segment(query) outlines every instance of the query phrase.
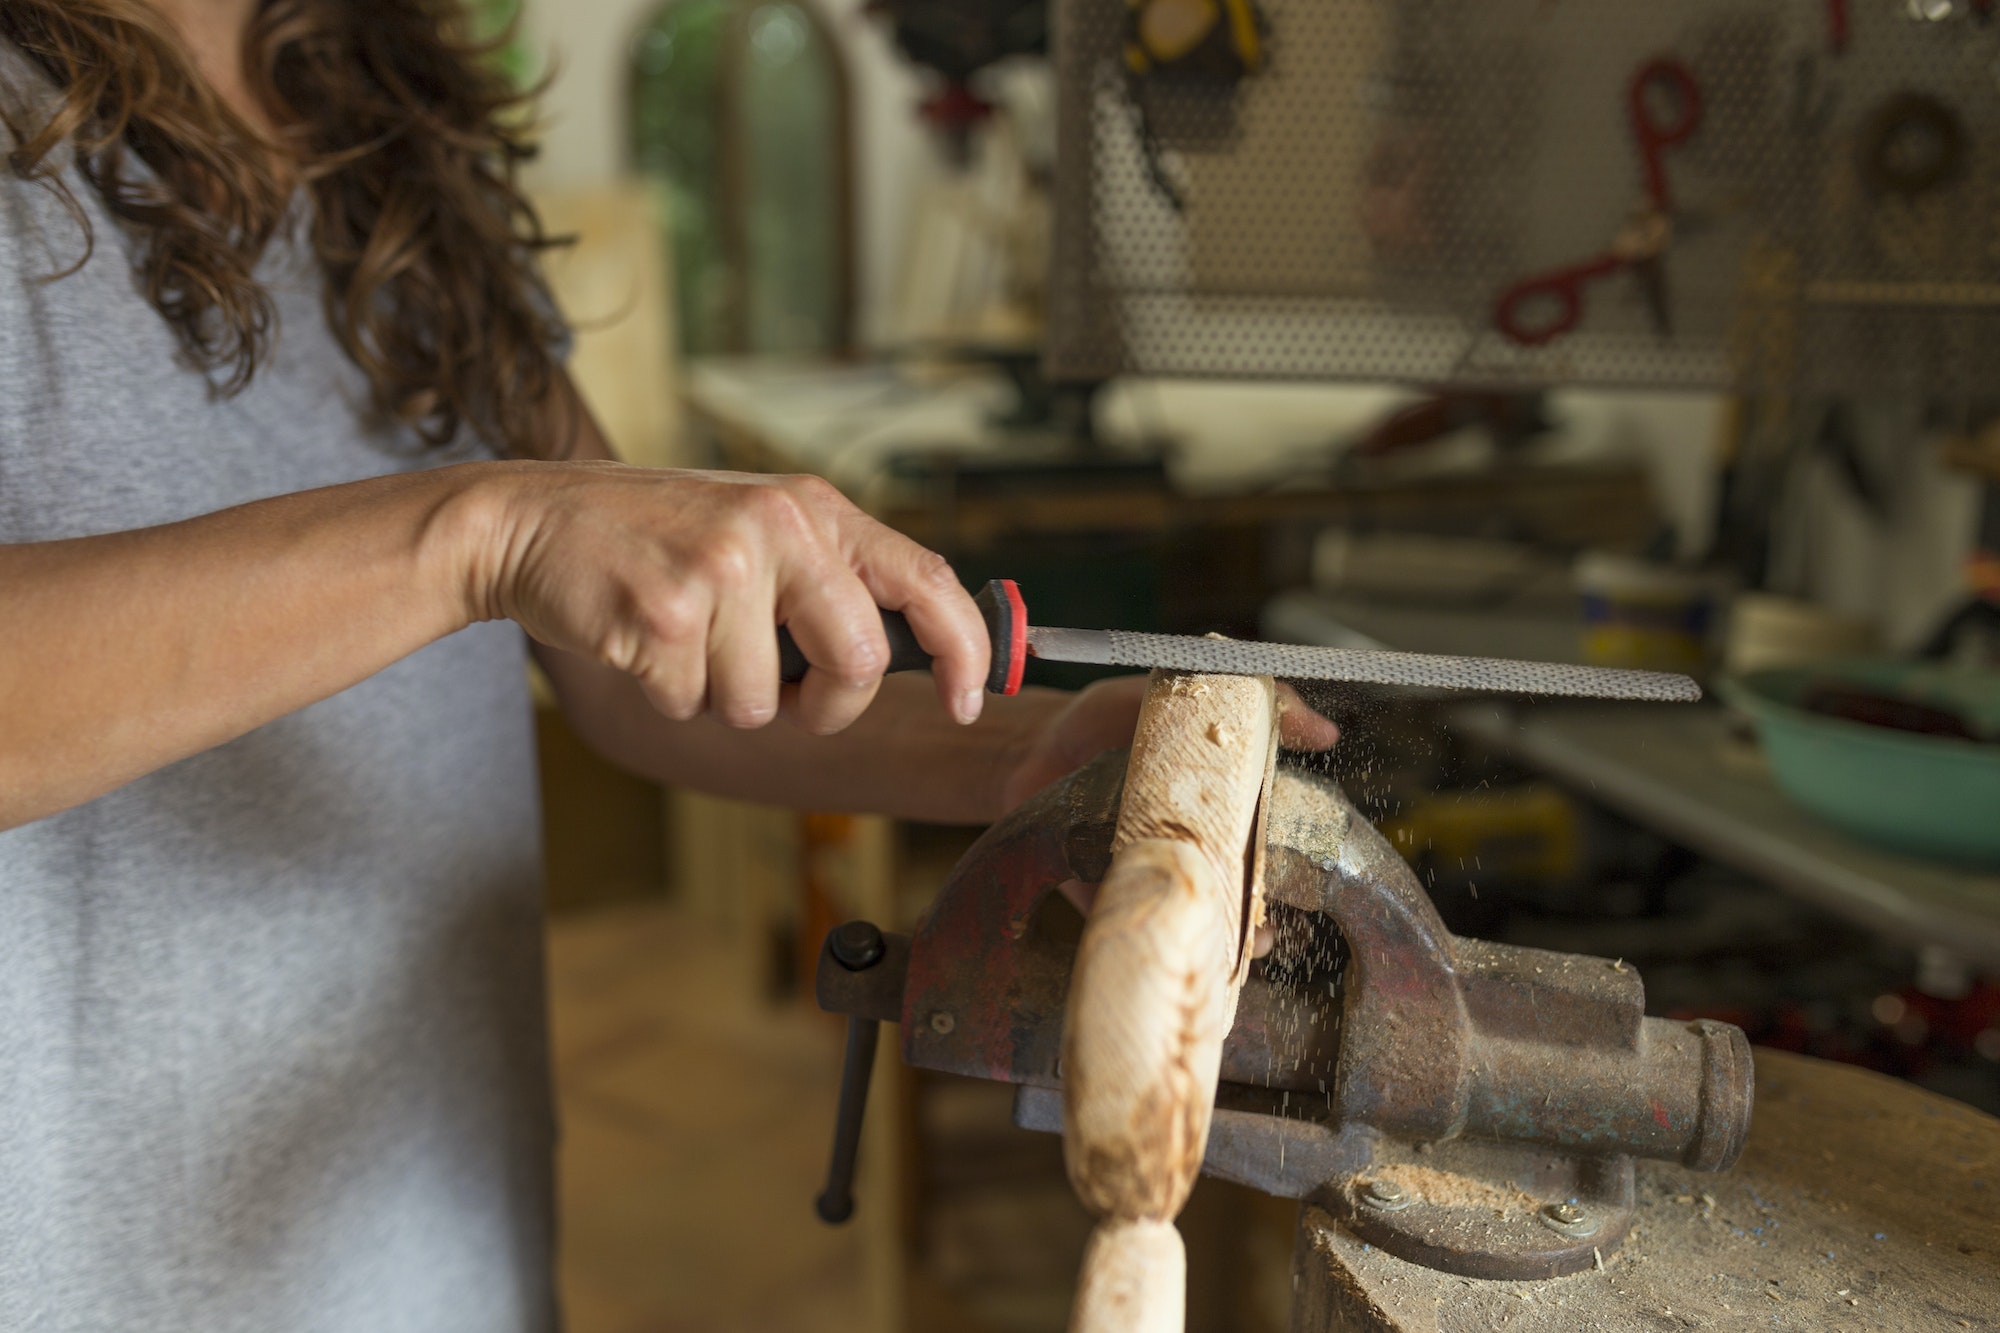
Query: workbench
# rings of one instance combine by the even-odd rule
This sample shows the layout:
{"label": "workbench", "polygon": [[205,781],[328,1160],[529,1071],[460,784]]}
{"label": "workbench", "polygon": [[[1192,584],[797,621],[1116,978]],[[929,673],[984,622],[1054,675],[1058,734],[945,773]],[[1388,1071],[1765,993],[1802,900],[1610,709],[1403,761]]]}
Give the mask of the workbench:
{"label": "workbench", "polygon": [[[1822,823],[1793,804],[1774,784],[1755,748],[1715,704],[1669,708],[1650,705],[1480,702],[1452,707],[1445,714],[1450,729],[1501,751],[1642,826],[1835,915],[1913,946],[1929,946],[1990,971],[2000,971],[2000,876],[1874,848]],[[1296,593],[1276,598],[1266,609],[1264,628],[1268,637],[1336,646],[1580,660],[1578,625],[1559,616],[1378,607],[1357,601]]]}
{"label": "workbench", "polygon": [[1776,1051],[1756,1051],[1757,1110],[1746,1152],[1735,1168],[1719,1176],[1696,1174],[1674,1163],[1646,1162],[1637,1174],[1643,1220],[1623,1246],[1589,1271],[1541,1282],[1477,1281],[1409,1264],[1354,1236],[1319,1206],[1306,1208],[1299,1234],[1296,1333],[1488,1333],[1575,1333],[1579,1330],[1784,1330],[1799,1333],[1956,1333],[2000,1329],[2000,1212],[1993,1206],[2000,1175],[2000,1123],[1974,1109],[1866,1071]]}
{"label": "workbench", "polygon": [[[826,477],[881,520],[946,553],[1012,539],[1109,532],[1146,534],[1299,524],[1311,531],[1335,522],[1439,532],[1475,530],[1502,520],[1523,537],[1570,546],[1624,545],[1648,535],[1657,518],[1645,473],[1631,461],[1499,462],[1333,481],[1332,464],[1343,443],[1416,396],[1410,390],[1369,386],[1164,382],[1121,384],[1107,388],[1097,414],[1103,459],[1131,459],[1165,445],[1165,485],[1136,469],[1128,484],[1082,483],[1053,459],[1039,481],[976,495],[949,487],[950,461],[1033,458],[1050,443],[995,424],[1014,399],[1002,375],[978,369],[922,370],[879,364],[832,365],[759,359],[709,359],[690,363],[683,394],[691,425],[722,467],[748,471],[812,473]],[[943,464],[923,480],[911,480],[912,459]]]}

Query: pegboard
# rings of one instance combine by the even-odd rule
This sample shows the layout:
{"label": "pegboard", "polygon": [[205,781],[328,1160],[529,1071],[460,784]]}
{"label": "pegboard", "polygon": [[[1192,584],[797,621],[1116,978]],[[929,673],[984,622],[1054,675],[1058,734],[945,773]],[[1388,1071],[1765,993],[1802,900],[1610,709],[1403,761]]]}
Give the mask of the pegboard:
{"label": "pegboard", "polygon": [[[2000,382],[2000,17],[1982,0],[1255,0],[1266,63],[1237,79],[1134,75],[1128,53],[1138,0],[1056,0],[1059,142],[1047,367],[1064,380],[1123,374],[1368,380],[1493,387],[1565,384],[1796,392],[1991,394]],[[1502,330],[1501,308],[1518,289],[1587,265],[1630,240],[1647,215],[1648,180],[1632,96],[1641,72],[1662,61],[1692,79],[1699,114],[1686,138],[1657,148],[1672,231],[1658,258],[1664,325],[1629,263],[1583,278],[1575,327],[1549,334],[1560,304],[1545,287],[1511,305],[1518,337]],[[1650,134],[1690,109],[1658,68],[1641,98]]]}

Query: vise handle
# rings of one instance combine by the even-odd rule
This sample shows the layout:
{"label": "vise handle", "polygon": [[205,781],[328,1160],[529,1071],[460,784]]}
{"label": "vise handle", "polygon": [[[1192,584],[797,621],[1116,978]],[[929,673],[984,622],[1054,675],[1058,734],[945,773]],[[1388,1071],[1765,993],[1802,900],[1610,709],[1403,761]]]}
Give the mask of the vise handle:
{"label": "vise handle", "polygon": [[[826,1187],[815,1201],[815,1212],[823,1222],[838,1226],[851,1218],[854,1208],[852,1188],[868,1094],[879,1037],[880,1018],[857,1010],[850,1013],[835,1129]],[[901,970],[881,967],[890,953],[889,938],[870,922],[853,920],[830,932],[823,947],[820,978],[829,978],[828,960],[843,974],[891,976],[899,995]],[[902,952],[907,953],[907,938],[900,941]]]}

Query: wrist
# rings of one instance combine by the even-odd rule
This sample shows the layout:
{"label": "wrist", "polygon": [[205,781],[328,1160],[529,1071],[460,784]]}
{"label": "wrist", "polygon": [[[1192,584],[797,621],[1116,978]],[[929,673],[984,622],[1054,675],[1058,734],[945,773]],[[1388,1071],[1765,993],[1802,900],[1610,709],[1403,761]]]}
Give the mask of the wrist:
{"label": "wrist", "polygon": [[420,527],[419,557],[427,586],[436,588],[461,626],[505,617],[504,581],[514,540],[521,463],[484,462],[452,465],[422,474],[435,491]]}

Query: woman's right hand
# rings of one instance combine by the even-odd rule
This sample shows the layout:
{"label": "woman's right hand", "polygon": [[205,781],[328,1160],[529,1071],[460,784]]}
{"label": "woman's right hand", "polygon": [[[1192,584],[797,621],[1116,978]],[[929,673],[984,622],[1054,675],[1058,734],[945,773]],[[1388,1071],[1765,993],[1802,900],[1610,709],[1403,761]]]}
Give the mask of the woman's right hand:
{"label": "woman's right hand", "polygon": [[[901,610],[932,657],[940,699],[957,721],[969,723],[980,714],[990,649],[983,619],[943,558],[870,518],[820,477],[645,469],[606,462],[470,464],[470,579],[465,593],[471,619],[512,618],[539,642],[630,673],[663,715],[683,721],[708,711],[733,727],[762,727],[782,710],[814,734],[836,733],[862,714],[873,697],[890,657],[879,609]],[[813,668],[798,686],[780,686],[776,626],[786,625]]]}

